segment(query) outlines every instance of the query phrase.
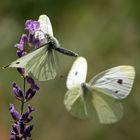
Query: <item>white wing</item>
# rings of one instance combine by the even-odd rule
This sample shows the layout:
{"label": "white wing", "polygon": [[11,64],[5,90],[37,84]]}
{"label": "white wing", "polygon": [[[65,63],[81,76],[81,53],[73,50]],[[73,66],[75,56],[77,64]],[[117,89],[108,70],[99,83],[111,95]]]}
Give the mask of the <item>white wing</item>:
{"label": "white wing", "polygon": [[39,54],[43,52],[46,52],[47,50],[47,46],[43,46],[45,47],[42,47],[38,49],[37,49],[34,51],[30,53],[29,53],[26,55],[22,57],[11,63],[8,67],[22,68],[26,68],[26,66],[28,62]]}
{"label": "white wing", "polygon": [[89,83],[91,86],[100,92],[104,92],[104,93],[114,97],[114,98],[118,99],[122,99],[126,97],[130,92],[132,88],[134,80],[135,75],[135,71],[133,66],[127,66],[123,65],[125,66],[120,66],[113,68],[112,68],[101,73],[94,77]]}
{"label": "white wing", "polygon": [[49,17],[46,15],[40,15],[38,20],[40,24],[41,31],[45,34],[49,34],[49,35],[53,36],[53,31],[51,23]]}
{"label": "white wing", "polygon": [[108,96],[99,92],[95,92],[97,91],[93,92],[93,95],[92,100],[93,106],[94,106],[98,116],[100,123],[107,124],[109,124],[114,123],[118,121],[122,118],[123,114],[123,107],[121,103],[117,100],[114,98],[110,96]]}
{"label": "white wing", "polygon": [[56,75],[56,65],[55,61],[54,50],[48,50],[47,46],[44,46],[18,59],[10,64],[9,67],[24,68],[25,68],[25,75],[27,75],[31,74],[37,79],[40,81],[46,81],[52,79],[54,79]]}
{"label": "white wing", "polygon": [[54,51],[56,51],[52,49],[45,52],[45,53],[43,52],[39,54],[27,63],[26,70],[25,68],[26,72],[26,73],[31,74],[37,79],[40,81],[46,81],[52,79],[54,79],[56,76],[56,69],[55,56]]}
{"label": "white wing", "polygon": [[78,57],[74,62],[68,75],[66,85],[68,89],[70,89],[76,86],[77,85],[85,82],[87,73],[87,62],[85,58],[83,57]]}

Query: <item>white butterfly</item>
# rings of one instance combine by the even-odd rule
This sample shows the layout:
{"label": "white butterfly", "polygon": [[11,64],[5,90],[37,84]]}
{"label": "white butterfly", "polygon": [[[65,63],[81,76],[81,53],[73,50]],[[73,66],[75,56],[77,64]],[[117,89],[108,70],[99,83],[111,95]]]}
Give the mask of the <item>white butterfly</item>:
{"label": "white butterfly", "polygon": [[[38,49],[22,57],[11,63],[8,67],[23,68],[25,68],[25,74],[27,75],[31,74],[37,79],[40,81],[46,81],[55,78],[56,74],[57,64],[58,58],[56,53],[58,52],[62,53],[66,55],[77,57],[79,55],[77,54],[64,48],[61,48],[58,41],[57,40],[53,35],[53,31],[51,23],[48,16],[46,15],[40,15],[38,22],[39,20],[41,30],[40,30],[35,33],[35,37],[37,37],[40,39],[42,39],[42,41],[44,44],[43,46]],[[44,38],[46,39],[44,42]]]}
{"label": "white butterfly", "polygon": [[118,101],[128,96],[132,88],[134,80],[135,75],[135,71],[133,66],[125,65],[120,66],[109,69],[101,73],[94,77],[87,83],[85,83],[87,72],[87,63],[86,59],[82,57],[78,57],[75,61],[68,75],[66,84],[68,89],[64,99],[64,103],[68,111],[75,116],[85,119],[85,118],[92,119],[94,118],[95,111],[97,114],[100,122],[105,124],[109,123],[113,123],[121,119],[123,113],[123,109],[121,103]]}

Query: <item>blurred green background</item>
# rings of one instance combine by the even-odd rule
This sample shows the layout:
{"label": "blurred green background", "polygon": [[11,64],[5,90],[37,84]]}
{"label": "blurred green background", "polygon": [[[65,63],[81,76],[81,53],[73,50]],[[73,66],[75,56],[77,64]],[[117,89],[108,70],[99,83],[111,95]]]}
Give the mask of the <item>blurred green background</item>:
{"label": "blurred green background", "polygon": [[[67,90],[65,84],[67,74],[74,59],[66,56],[62,56],[61,59],[63,78],[58,77],[54,80],[43,82],[37,82],[40,86],[40,91],[30,103],[36,110],[33,114],[34,118],[33,122],[34,124],[34,128],[32,134],[34,140],[104,140],[140,140],[140,84],[140,38],[140,0],[72,0],[68,1],[64,0],[21,0],[23,1],[15,0],[3,0],[0,5],[0,65],[1,67],[16,59],[14,44],[18,43],[22,33],[24,32],[24,24],[27,19],[38,19],[38,16],[46,12],[50,18],[53,26],[54,33],[61,45],[61,46],[72,50],[87,58],[88,64],[88,72],[87,81],[99,72],[118,65],[127,64],[135,66],[136,70],[136,77],[133,89],[130,95],[122,101],[124,108],[124,115],[121,121],[117,123],[109,125],[101,125],[95,117],[95,122],[91,122],[78,119],[70,115],[66,110],[63,104],[63,98]],[[22,86],[23,81],[15,69],[8,69],[4,70],[0,69],[0,140],[9,140],[10,127],[12,123],[12,120],[8,110],[9,103],[15,103],[17,111],[19,108],[19,102],[11,95],[11,84],[14,80]]]}

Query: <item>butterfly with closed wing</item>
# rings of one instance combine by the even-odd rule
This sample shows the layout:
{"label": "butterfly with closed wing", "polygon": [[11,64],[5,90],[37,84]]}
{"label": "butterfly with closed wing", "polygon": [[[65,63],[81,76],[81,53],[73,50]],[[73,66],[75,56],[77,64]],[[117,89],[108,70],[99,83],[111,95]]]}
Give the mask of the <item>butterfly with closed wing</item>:
{"label": "butterfly with closed wing", "polygon": [[40,30],[35,32],[35,37],[37,37],[42,40],[43,40],[45,36],[45,44],[41,45],[39,48],[28,54],[18,59],[7,66],[5,67],[23,68],[25,69],[25,75],[29,75],[30,74],[34,76],[34,78],[35,78],[40,81],[46,81],[52,79],[54,79],[56,76],[57,62],[59,61],[56,53],[59,52],[66,55],[76,57],[78,56],[78,54],[70,50],[63,48],[61,48],[59,43],[57,39],[53,36],[53,31],[51,23],[49,17],[46,15],[41,15],[38,20],[40,24]]}
{"label": "butterfly with closed wing", "polygon": [[115,67],[107,70],[101,73],[94,77],[87,83],[84,81],[86,81],[87,69],[87,63],[86,59],[82,57],[78,57],[73,64],[71,69],[68,75],[66,84],[68,89],[68,90],[64,98],[64,103],[66,107],[67,110],[73,115],[79,118],[84,119],[93,119],[96,113],[99,119],[100,123],[107,124],[113,123],[116,122],[122,118],[123,112],[122,103],[121,105],[120,100],[126,98],[130,92],[132,88],[134,80],[135,74],[135,70],[133,66],[125,65]]}

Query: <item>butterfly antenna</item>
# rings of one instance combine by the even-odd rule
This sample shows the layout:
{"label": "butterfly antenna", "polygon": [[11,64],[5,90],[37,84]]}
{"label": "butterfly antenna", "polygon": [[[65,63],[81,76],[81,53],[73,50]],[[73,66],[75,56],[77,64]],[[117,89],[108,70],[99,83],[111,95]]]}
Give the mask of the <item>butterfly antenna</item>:
{"label": "butterfly antenna", "polygon": [[48,14],[47,10],[46,12],[45,10],[45,14]]}

